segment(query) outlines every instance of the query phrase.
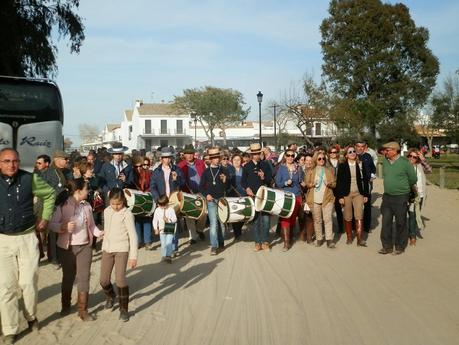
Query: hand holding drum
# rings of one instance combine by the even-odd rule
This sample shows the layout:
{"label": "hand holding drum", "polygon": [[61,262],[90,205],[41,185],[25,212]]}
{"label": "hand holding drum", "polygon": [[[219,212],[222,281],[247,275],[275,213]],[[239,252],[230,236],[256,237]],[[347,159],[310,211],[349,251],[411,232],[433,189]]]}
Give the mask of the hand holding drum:
{"label": "hand holding drum", "polygon": [[220,179],[221,179],[222,183],[226,183],[226,175],[222,173],[222,174],[219,175]]}

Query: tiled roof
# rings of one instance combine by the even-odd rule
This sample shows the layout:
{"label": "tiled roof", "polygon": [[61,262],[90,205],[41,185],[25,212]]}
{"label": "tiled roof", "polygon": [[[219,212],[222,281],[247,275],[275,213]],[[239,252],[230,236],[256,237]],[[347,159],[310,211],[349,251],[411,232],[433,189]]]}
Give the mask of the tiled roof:
{"label": "tiled roof", "polygon": [[179,112],[176,109],[172,104],[168,103],[144,103],[139,107],[138,108],[139,116],[158,115],[184,115]]}
{"label": "tiled roof", "polygon": [[124,111],[127,120],[130,121],[132,121],[133,110],[125,110],[125,113]]}
{"label": "tiled roof", "polygon": [[114,130],[115,129],[120,128],[120,124],[108,124],[106,125],[107,127],[108,132],[110,132]]}

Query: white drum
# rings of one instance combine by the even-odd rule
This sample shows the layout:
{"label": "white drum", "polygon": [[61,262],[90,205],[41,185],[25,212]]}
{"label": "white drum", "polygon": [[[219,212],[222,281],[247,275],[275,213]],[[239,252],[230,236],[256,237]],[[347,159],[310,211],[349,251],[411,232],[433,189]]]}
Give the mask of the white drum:
{"label": "white drum", "polygon": [[295,195],[292,193],[277,189],[270,188],[265,186],[261,186],[258,190],[256,195],[255,206],[256,211],[258,212],[262,211],[270,214],[277,215],[282,218],[289,218],[292,214],[294,210],[295,206]]}
{"label": "white drum", "polygon": [[218,216],[219,220],[223,223],[227,223],[248,222],[252,221],[255,216],[255,209],[253,200],[249,197],[228,197],[219,199],[218,204]]}

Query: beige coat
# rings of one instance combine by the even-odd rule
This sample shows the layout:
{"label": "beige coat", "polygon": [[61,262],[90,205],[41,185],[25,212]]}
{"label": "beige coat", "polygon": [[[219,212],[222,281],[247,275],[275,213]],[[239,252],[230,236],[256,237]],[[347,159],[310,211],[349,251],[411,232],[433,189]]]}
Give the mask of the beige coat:
{"label": "beige coat", "polygon": [[137,259],[137,254],[138,242],[135,227],[134,216],[129,209],[125,208],[117,212],[110,207],[107,207],[104,211],[104,235],[102,247],[102,250],[109,253],[120,252],[129,252],[129,259]]}
{"label": "beige coat", "polygon": [[[334,203],[335,198],[333,192],[334,187],[335,189],[336,183],[336,179],[333,172],[333,168],[326,166],[325,169],[325,173],[326,181],[332,185],[329,187],[327,186],[324,193],[324,196],[322,205],[326,206],[329,202]],[[307,170],[305,174],[304,181],[308,187],[308,190],[306,194],[306,202],[311,210],[313,209],[314,199],[314,187],[310,188],[309,185],[314,185],[316,172],[316,168]]]}

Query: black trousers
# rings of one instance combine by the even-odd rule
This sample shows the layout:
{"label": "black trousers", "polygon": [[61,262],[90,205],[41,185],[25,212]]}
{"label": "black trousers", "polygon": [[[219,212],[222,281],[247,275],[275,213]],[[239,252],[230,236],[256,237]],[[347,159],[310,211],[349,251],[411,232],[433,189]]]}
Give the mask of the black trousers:
{"label": "black trousers", "polygon": [[335,199],[334,206],[337,220],[338,228],[336,232],[337,233],[344,233],[343,216],[342,210],[342,206],[339,202],[339,198],[335,197]]}
{"label": "black trousers", "polygon": [[371,209],[372,207],[371,192],[366,203],[364,203],[363,222],[363,229],[365,232],[369,232],[371,228]]}
{"label": "black trousers", "polygon": [[[381,206],[382,222],[381,236],[380,236],[383,248],[390,249],[394,247],[398,250],[403,250],[406,248],[408,241],[408,227],[407,218],[409,194],[405,195],[396,196],[385,194],[384,193]],[[395,217],[395,229],[393,229],[393,220]]]}

